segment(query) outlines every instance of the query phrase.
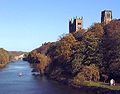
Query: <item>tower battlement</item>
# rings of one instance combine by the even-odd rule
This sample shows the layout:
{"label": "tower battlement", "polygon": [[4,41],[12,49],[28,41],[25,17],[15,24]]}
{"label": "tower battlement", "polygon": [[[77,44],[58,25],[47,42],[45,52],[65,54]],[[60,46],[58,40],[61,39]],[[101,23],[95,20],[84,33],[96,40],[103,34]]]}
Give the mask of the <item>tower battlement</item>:
{"label": "tower battlement", "polygon": [[[75,17],[70,19],[69,22],[69,33],[72,33],[80,30],[83,29],[83,17],[79,18],[81,17],[78,18],[77,15],[75,19]],[[110,10],[105,10],[101,12],[101,23],[106,24],[108,24],[112,19],[112,11]]]}
{"label": "tower battlement", "polygon": [[105,10],[101,12],[101,23],[106,24],[108,24],[112,19],[112,11],[110,10]]}
{"label": "tower battlement", "polygon": [[71,33],[77,31],[78,31],[83,28],[83,17],[79,18],[81,17],[78,18],[78,17],[74,18],[71,18],[69,21],[69,33]]}

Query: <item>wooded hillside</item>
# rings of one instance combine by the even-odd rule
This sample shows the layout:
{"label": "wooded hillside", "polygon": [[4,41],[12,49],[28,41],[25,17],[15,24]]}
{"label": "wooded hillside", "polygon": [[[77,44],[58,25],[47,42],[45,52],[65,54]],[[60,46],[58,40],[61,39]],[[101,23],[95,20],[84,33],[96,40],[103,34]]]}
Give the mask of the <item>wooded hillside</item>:
{"label": "wooded hillside", "polygon": [[110,24],[104,25],[100,23],[96,23],[90,27],[87,31],[83,29],[79,31],[72,34],[71,33],[61,37],[60,40],[53,43],[46,43],[39,48],[36,49],[30,52],[28,56],[25,59],[35,66],[33,67],[37,69],[43,76],[44,74],[53,79],[67,83],[74,84],[80,84],[85,81],[103,81],[107,82],[112,78],[119,82],[120,76],[120,20],[114,20],[109,23]]}

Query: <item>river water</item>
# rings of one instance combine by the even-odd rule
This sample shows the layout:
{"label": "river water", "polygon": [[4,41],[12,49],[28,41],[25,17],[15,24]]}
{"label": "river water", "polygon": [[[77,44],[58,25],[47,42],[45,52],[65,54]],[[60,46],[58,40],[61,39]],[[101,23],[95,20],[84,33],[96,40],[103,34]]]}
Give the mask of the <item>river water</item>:
{"label": "river water", "polygon": [[[4,69],[0,69],[0,94],[91,94],[88,92],[76,89],[71,88],[65,85],[57,83],[57,82],[49,80],[44,77],[36,77],[32,75],[31,70],[32,70],[31,67],[30,67],[28,62],[22,61],[17,61],[13,63],[9,63]],[[18,74],[20,73],[21,71],[23,74],[24,75],[20,77]]]}

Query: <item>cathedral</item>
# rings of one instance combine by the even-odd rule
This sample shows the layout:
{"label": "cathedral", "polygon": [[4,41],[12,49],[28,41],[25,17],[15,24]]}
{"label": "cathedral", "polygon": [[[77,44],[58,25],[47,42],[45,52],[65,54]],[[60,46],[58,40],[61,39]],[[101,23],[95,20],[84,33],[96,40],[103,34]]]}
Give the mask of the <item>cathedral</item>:
{"label": "cathedral", "polygon": [[[77,18],[70,19],[69,22],[69,33],[77,32],[78,31],[82,29],[83,27],[83,17],[80,18],[76,17]],[[101,23],[106,24],[108,24],[112,19],[112,11],[110,10],[105,10],[101,12]]]}

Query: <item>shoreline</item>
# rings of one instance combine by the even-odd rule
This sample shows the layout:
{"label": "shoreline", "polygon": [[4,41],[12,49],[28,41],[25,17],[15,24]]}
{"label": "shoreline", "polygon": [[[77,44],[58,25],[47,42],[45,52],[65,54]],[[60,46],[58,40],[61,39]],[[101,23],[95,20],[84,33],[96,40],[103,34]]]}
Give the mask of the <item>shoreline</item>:
{"label": "shoreline", "polygon": [[65,80],[60,80],[52,78],[46,76],[47,78],[48,79],[54,81],[56,81],[58,83],[63,84],[69,87],[76,89],[80,89],[84,91],[92,92],[92,94],[120,94],[120,88],[118,91],[117,89],[115,90],[109,89],[104,87],[92,86],[88,86],[84,84],[82,85],[73,85],[67,82],[69,81]]}
{"label": "shoreline", "polygon": [[0,69],[4,68],[7,64],[0,64]]}
{"label": "shoreline", "polygon": [[113,90],[101,87],[91,86],[82,85],[80,86],[69,86],[76,89],[81,89],[87,91],[92,91],[93,93],[94,94],[120,94],[120,90]]}
{"label": "shoreline", "polygon": [[[92,86],[82,86],[78,88],[86,91],[93,91],[93,94],[120,94],[120,90],[112,90],[105,88]],[[75,87],[73,88],[77,88],[79,87]]]}

